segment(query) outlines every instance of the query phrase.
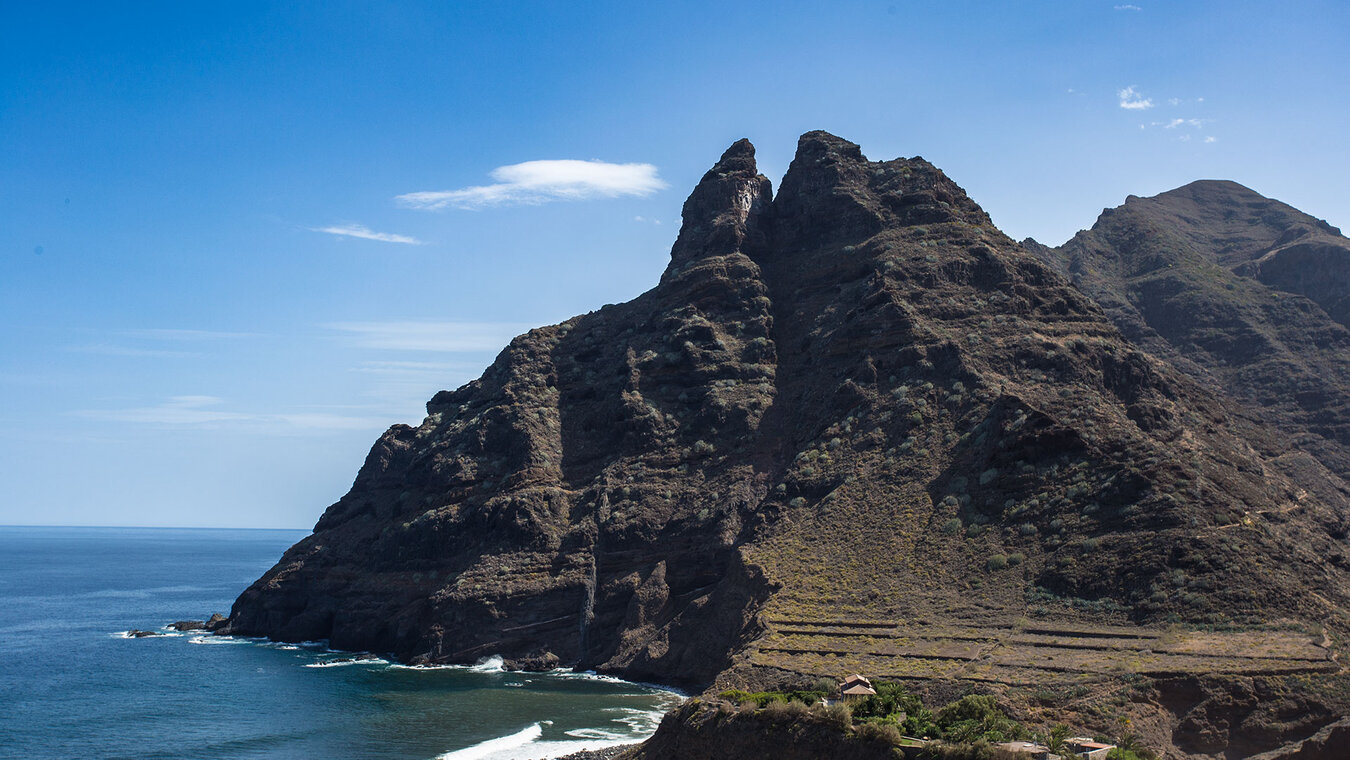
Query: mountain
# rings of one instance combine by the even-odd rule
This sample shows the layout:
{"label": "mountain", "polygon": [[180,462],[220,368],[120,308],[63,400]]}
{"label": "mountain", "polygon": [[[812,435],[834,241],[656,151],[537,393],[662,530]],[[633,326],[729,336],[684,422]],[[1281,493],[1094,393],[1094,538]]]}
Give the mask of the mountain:
{"label": "mountain", "polygon": [[1264,420],[1283,429],[1300,448],[1344,479],[1350,477],[1350,242],[1331,226],[1231,181],[1199,181],[1151,198],[1129,197],[1123,206],[1103,212],[1095,225],[1054,250],[1027,240],[1028,245],[1102,305],[1123,333],[1155,356],[1232,395]]}
{"label": "mountain", "polygon": [[[1116,728],[1115,717],[1127,716],[1159,745],[1189,756],[1248,753],[1309,735],[1350,708],[1334,648],[1350,628],[1350,576],[1339,561],[1350,509],[1345,471],[1299,449],[1300,429],[1267,419],[1199,373],[1169,361],[1144,330],[1121,331],[1118,302],[1101,305],[1057,270],[1060,258],[1009,240],[962,189],[921,157],[871,163],[855,144],[820,131],[804,135],[776,197],[747,140],[733,144],[690,195],[669,265],[656,287],[634,299],[516,337],[478,381],[434,396],[420,427],[395,425],[374,445],[351,490],[234,605],[226,631],[288,640],[327,639],[337,648],[388,652],[411,662],[466,662],[498,653],[527,668],[565,664],[696,689],[757,686],[855,672],[905,681],[926,692],[992,691],[1027,720]],[[1272,252],[1257,244],[1243,249],[1251,267]]]}

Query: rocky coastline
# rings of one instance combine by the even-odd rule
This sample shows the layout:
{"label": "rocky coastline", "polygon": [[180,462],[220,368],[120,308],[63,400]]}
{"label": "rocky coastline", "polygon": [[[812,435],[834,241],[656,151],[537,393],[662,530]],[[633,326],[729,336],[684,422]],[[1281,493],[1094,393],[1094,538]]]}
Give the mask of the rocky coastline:
{"label": "rocky coastline", "polygon": [[870,162],[855,144],[821,131],[804,134],[778,193],[758,170],[749,141],[733,143],[689,196],[667,271],[647,294],[517,336],[478,381],[434,395],[419,426],[395,425],[375,443],[349,492],[219,619],[201,622],[211,632],[296,641],[326,639],[342,650],[389,652],[402,663],[470,663],[492,653],[523,670],[570,666],[702,693],[762,689],[860,671],[916,684],[941,704],[964,692],[993,696],[1031,725],[1062,721],[1113,731],[1092,702],[1108,698],[1151,745],[1182,758],[1240,757],[1303,739],[1350,710],[1336,643],[1350,636],[1350,440],[1343,424],[1350,398],[1350,334],[1341,297],[1296,273],[1309,265],[1328,283],[1350,272],[1350,244],[1335,229],[1232,183],[1200,183],[1104,213],[1098,224],[1059,249],[1008,239],[962,188],[922,157]]}

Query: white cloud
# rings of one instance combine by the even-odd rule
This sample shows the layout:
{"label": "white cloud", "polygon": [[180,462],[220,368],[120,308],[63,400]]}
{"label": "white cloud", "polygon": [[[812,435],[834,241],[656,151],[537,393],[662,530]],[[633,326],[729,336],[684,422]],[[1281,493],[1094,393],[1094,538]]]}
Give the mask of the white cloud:
{"label": "white cloud", "polygon": [[199,352],[144,348],[105,343],[70,346],[66,350],[80,353],[109,356],[136,358],[184,358],[199,357],[203,355]]}
{"label": "white cloud", "polygon": [[645,223],[649,223],[655,225],[660,225],[662,224],[661,220],[657,219],[644,217],[639,215],[634,217],[634,222]]}
{"label": "white cloud", "polygon": [[1141,7],[1131,4],[1123,4],[1119,5],[1115,5],[1113,10],[1120,11],[1140,11],[1143,9]]}
{"label": "white cloud", "polygon": [[357,224],[347,224],[316,228],[308,228],[313,231],[335,235],[377,241],[403,244],[420,245],[425,244],[416,238],[400,234],[376,232],[363,225]]}
{"label": "white cloud", "polygon": [[[190,358],[204,356],[200,351],[182,349],[191,347],[184,344],[223,340],[258,337],[255,333],[232,332],[190,329],[159,328],[103,330],[84,330],[100,336],[108,335],[117,336],[113,341],[98,339],[95,343],[67,346],[64,350],[95,355],[136,358]],[[175,346],[172,348],[160,348],[166,343]],[[126,339],[130,339],[131,345],[127,345]]]}
{"label": "white cloud", "polygon": [[439,362],[404,361],[366,361],[351,371],[364,373],[384,375],[418,375],[428,373],[435,373],[456,372],[475,365],[461,363]]}
{"label": "white cloud", "polygon": [[148,328],[123,330],[118,333],[129,337],[182,342],[187,341],[230,339],[257,337],[256,333],[235,332],[191,329],[163,328]]}
{"label": "white cloud", "polygon": [[1120,108],[1131,110],[1142,110],[1152,108],[1154,105],[1152,100],[1144,97],[1133,85],[1123,89],[1118,92]]}
{"label": "white cloud", "polygon": [[1217,138],[1213,136],[1207,136],[1203,139],[1205,143],[1213,143],[1217,142]]}
{"label": "white cloud", "polygon": [[1166,129],[1173,129],[1184,126],[1188,126],[1194,128],[1200,128],[1210,120],[1191,118],[1187,119],[1183,118],[1174,118],[1167,122],[1154,122],[1154,126],[1162,126]]}
{"label": "white cloud", "polygon": [[577,200],[626,196],[646,196],[668,186],[657,175],[657,167],[644,163],[615,164],[600,161],[562,160],[538,160],[499,167],[490,173],[496,184],[469,187],[457,190],[413,192],[397,196],[396,200],[408,207],[425,210],[436,210],[448,208],[475,209],[492,206],[519,204],[538,204],[555,200]]}
{"label": "white cloud", "polygon": [[513,337],[529,330],[533,325],[517,323],[411,321],[390,322],[351,322],[327,324],[327,328],[341,332],[355,347],[388,350],[442,352],[455,352],[498,351],[505,347]]}
{"label": "white cloud", "polygon": [[102,421],[177,427],[204,427],[243,426],[263,432],[290,433],[320,430],[353,430],[379,428],[389,425],[387,418],[357,417],[321,412],[275,413],[255,413],[232,411],[220,408],[225,403],[222,398],[206,395],[174,396],[155,406],[119,409],[83,410],[72,412],[75,416]]}
{"label": "white cloud", "polygon": [[80,416],[111,421],[172,425],[194,425],[246,419],[247,415],[210,408],[221,404],[223,400],[217,397],[202,395],[185,395],[172,397],[157,406],[111,410],[88,410],[75,412]]}

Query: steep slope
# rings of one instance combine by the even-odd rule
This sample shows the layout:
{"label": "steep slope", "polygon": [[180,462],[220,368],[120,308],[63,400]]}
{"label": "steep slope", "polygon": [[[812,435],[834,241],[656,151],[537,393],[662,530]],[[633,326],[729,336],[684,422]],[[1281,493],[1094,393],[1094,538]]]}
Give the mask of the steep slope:
{"label": "steep slope", "polygon": [[1160,358],[1226,390],[1266,420],[1283,428],[1301,447],[1343,478],[1350,477],[1350,304],[1350,242],[1327,224],[1231,182],[1200,181],[1148,199],[1131,196],[1123,206],[1104,212],[1095,225],[1056,250],[1030,243],[1028,247],[1063,271],[1105,308],[1122,332]]}
{"label": "steep slope", "polygon": [[[1137,706],[1159,738],[1193,753],[1269,745],[1340,709],[1320,623],[1338,635],[1349,632],[1346,571],[1323,560],[1338,553],[1350,504],[1340,478],[1292,451],[1282,433],[1241,416],[1234,404],[1132,345],[1084,293],[1001,232],[955,183],[922,158],[870,163],[853,143],[815,131],[804,135],[776,199],[744,140],[732,146],[689,197],[670,265],[657,287],[636,299],[520,336],[475,382],[433,398],[420,427],[394,426],[374,447],[350,491],[234,605],[228,631],[295,640],[327,638],[340,648],[388,651],[410,661],[468,661],[493,653],[540,663],[560,662],[687,686],[742,685],[863,669],[881,676],[1028,690],[1071,682],[1102,692],[1126,676],[1164,679]],[[1302,714],[1265,738],[1243,738],[1247,721],[1181,720],[1236,686],[1186,679],[1219,671],[1276,679],[1296,673],[1311,679]],[[1100,643],[1161,639],[1169,622],[1248,632],[1174,635],[1143,652]]]}

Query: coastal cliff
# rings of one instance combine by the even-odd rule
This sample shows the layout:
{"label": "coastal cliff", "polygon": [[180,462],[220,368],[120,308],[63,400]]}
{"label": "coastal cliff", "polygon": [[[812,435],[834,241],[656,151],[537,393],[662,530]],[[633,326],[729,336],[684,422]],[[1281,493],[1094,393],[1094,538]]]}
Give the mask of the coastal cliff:
{"label": "coastal cliff", "polygon": [[[633,299],[513,339],[479,380],[432,397],[421,426],[394,426],[374,445],[349,493],[236,602],[224,631],[287,640],[327,639],[336,648],[389,652],[409,662],[469,662],[494,653],[531,668],[563,664],[696,689],[746,686],[862,671],[939,690],[978,688],[1019,705],[1032,721],[1051,709],[1095,721],[1086,701],[1111,694],[1158,744],[1197,758],[1266,749],[1311,734],[1350,706],[1333,647],[1350,629],[1350,562],[1341,562],[1350,508],[1337,392],[1299,398],[1303,416],[1193,370],[1128,326],[1119,306],[1075,274],[1071,255],[1009,240],[955,182],[920,157],[872,163],[847,140],[815,131],[804,135],[776,197],[744,139],[731,146],[690,195],[669,265],[655,288]],[[1263,294],[1292,281],[1268,251],[1238,266]],[[1318,330],[1343,330],[1337,298],[1310,286],[1298,298],[1323,314]],[[1318,265],[1335,268],[1339,235],[1312,226]],[[1285,695],[1295,677],[1305,682],[1297,696],[1243,698],[1254,686]],[[1283,700],[1304,710],[1301,716],[1261,712]]]}

